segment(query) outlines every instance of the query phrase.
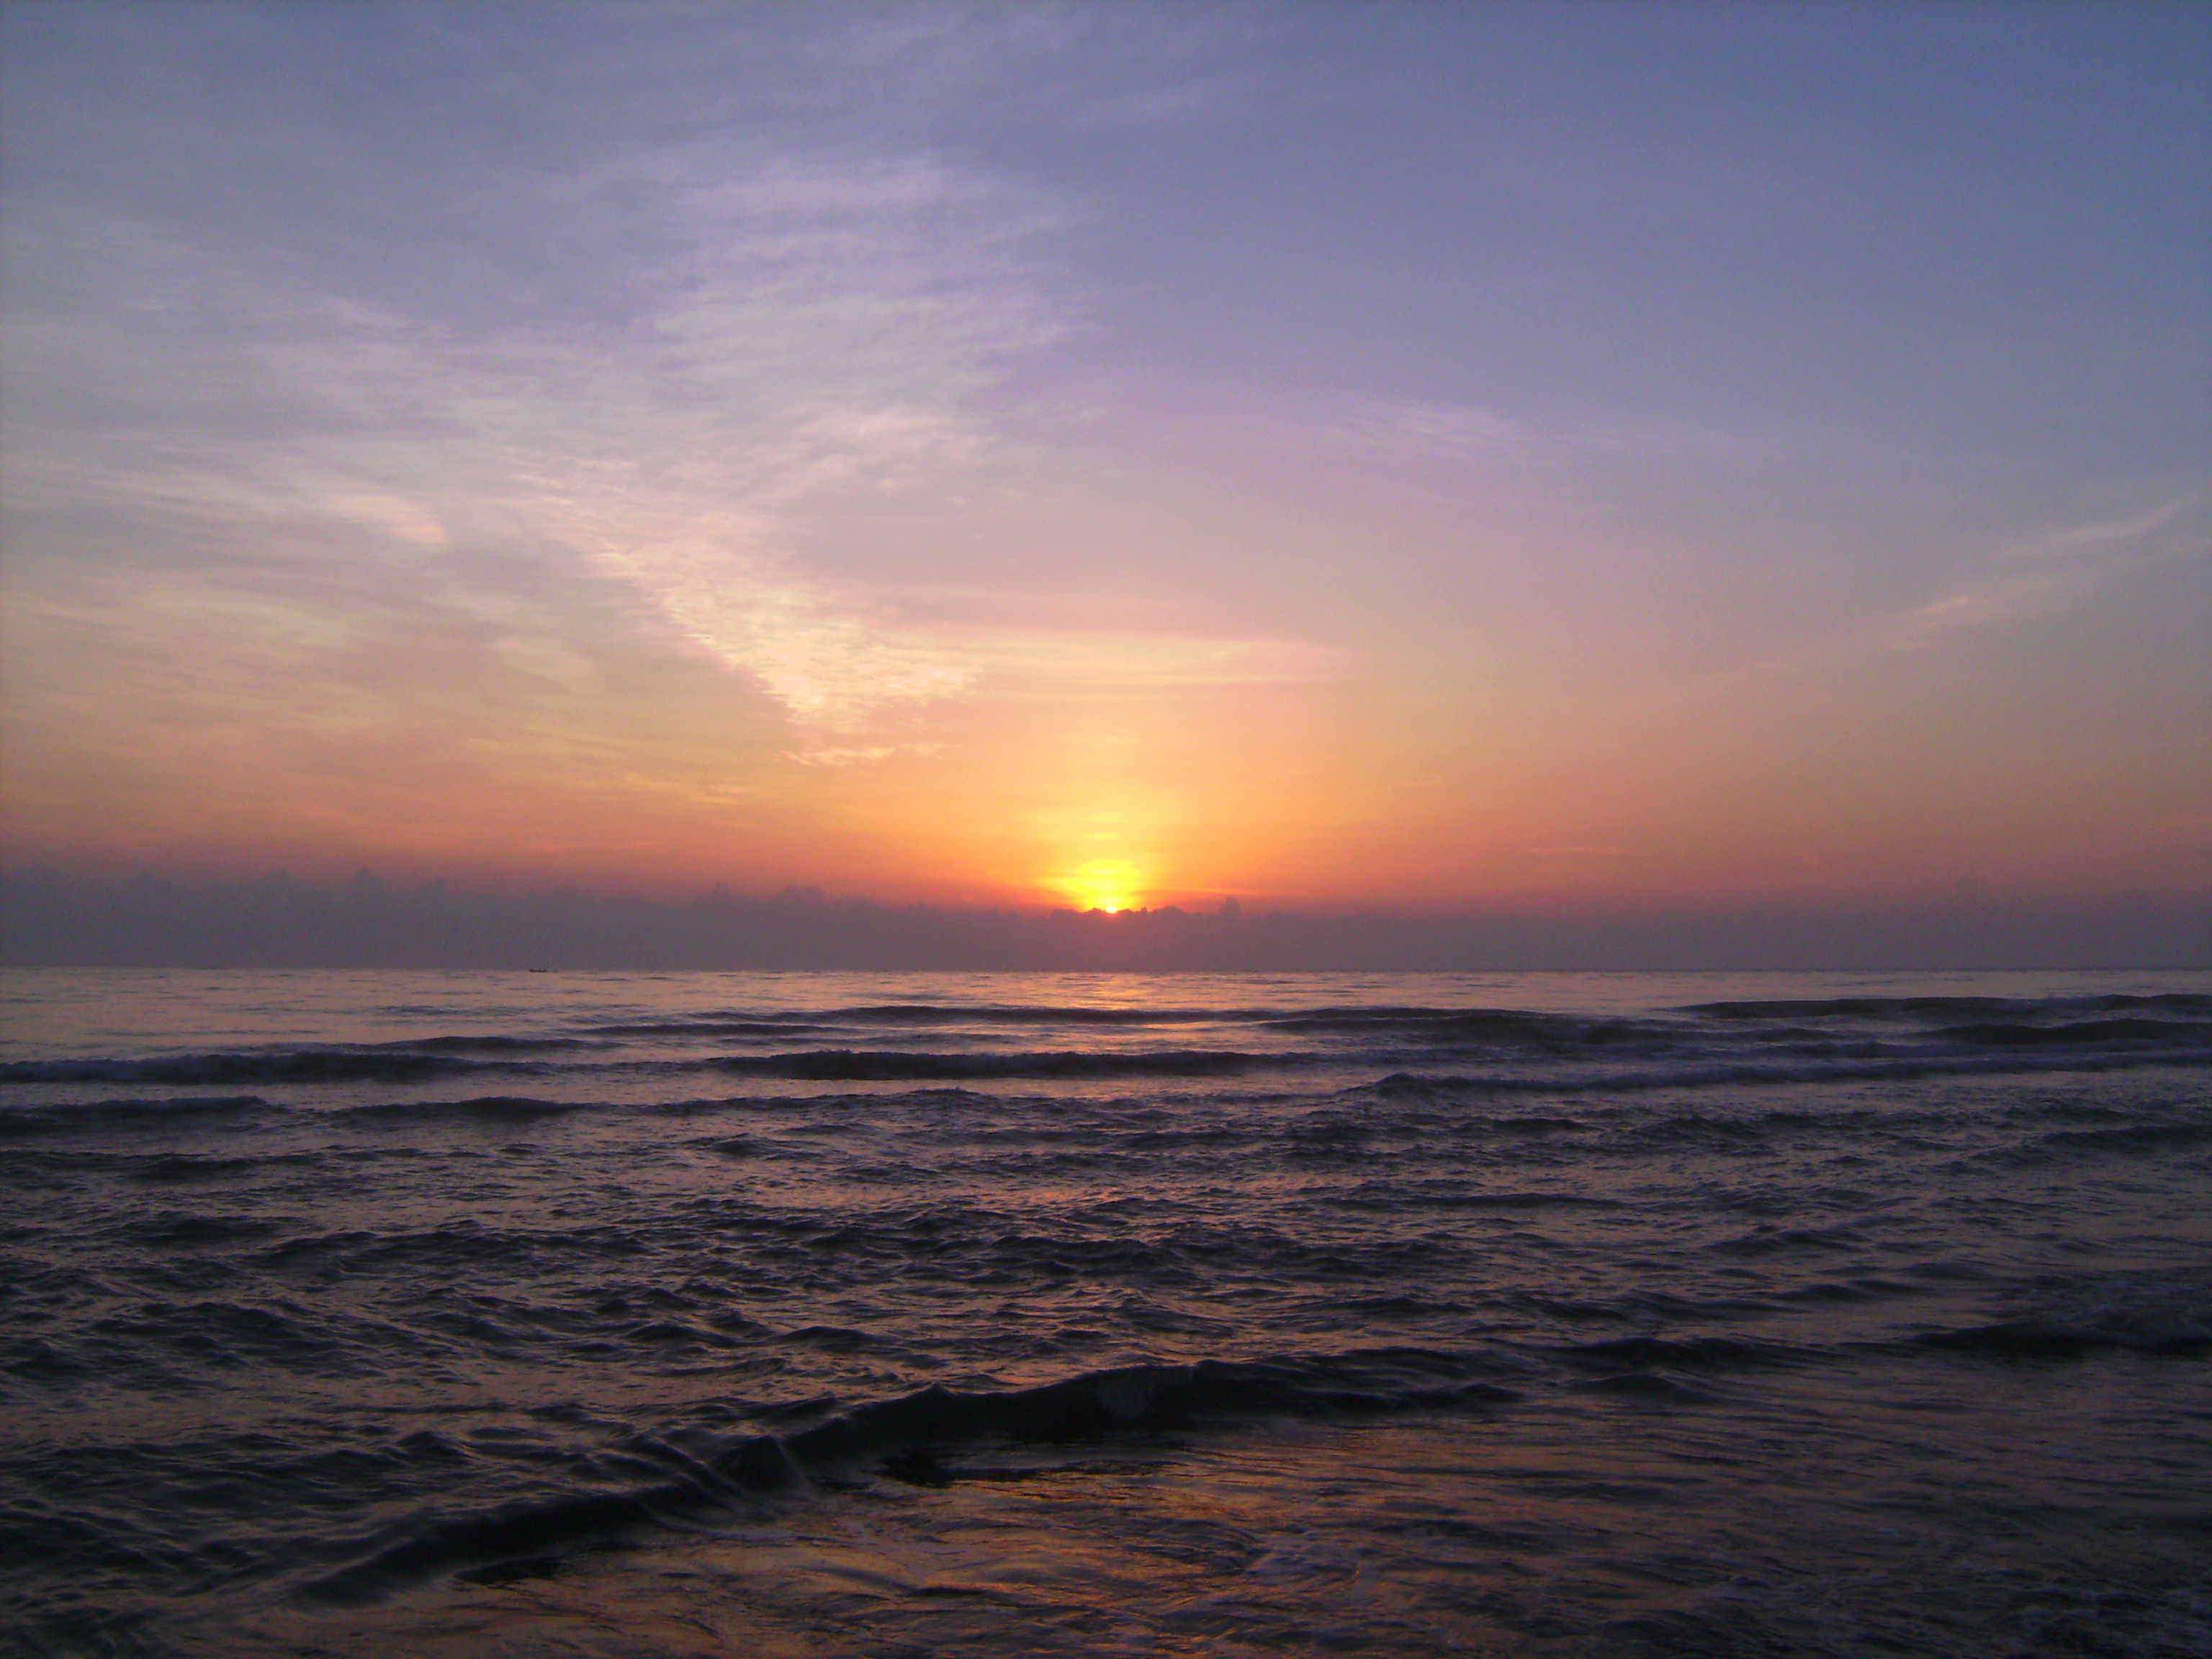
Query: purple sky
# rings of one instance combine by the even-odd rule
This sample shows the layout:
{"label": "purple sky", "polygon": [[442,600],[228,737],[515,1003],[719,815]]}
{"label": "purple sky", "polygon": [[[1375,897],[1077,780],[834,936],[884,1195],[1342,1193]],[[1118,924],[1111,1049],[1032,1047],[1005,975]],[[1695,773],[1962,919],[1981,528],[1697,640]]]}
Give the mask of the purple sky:
{"label": "purple sky", "polygon": [[661,891],[810,882],[889,900],[1589,911],[1920,900],[1958,887],[2040,902],[2203,892],[2208,833],[2207,135],[2212,14],[2189,5],[1580,4],[253,4],[19,0],[5,10],[8,856],[72,869],[423,876]]}

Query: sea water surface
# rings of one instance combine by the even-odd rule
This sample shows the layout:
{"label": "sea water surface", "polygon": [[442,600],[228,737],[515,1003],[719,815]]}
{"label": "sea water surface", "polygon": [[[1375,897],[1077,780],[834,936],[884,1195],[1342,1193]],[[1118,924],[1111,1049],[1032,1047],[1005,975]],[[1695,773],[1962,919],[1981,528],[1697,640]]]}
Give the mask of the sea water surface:
{"label": "sea water surface", "polygon": [[7,976],[0,1098],[0,1651],[42,1655],[797,1655],[2203,1656],[2212,1643],[2212,983],[2197,974],[1194,975],[33,971]]}

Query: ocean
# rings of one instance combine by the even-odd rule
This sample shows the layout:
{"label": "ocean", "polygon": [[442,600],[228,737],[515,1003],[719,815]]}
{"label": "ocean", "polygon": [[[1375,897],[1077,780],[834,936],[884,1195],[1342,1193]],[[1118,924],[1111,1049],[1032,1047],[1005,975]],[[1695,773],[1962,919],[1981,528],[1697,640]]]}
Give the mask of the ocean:
{"label": "ocean", "polygon": [[1291,975],[574,974],[46,969],[8,974],[0,1090],[0,1651],[18,1655],[855,1656],[2204,1656],[2212,1639],[2212,980],[2189,973]]}

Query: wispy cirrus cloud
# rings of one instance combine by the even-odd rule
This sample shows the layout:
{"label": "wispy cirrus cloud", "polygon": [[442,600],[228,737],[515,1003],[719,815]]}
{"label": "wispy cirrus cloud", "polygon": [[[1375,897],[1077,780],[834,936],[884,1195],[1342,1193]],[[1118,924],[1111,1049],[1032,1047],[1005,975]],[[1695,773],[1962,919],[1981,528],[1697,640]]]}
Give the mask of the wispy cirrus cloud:
{"label": "wispy cirrus cloud", "polygon": [[997,441],[976,401],[1020,359],[1057,337],[1066,313],[1019,252],[1052,216],[1033,196],[928,156],[811,161],[691,152],[653,155],[583,179],[581,192],[634,204],[611,217],[657,251],[654,260],[604,272],[613,317],[545,316],[476,331],[320,292],[317,279],[198,250],[177,233],[82,215],[58,228],[62,262],[106,266],[115,285],[159,294],[167,313],[137,332],[55,305],[17,352],[52,398],[73,374],[131,387],[136,420],[33,422],[15,473],[48,507],[88,500],[215,521],[344,520],[423,551],[488,536],[566,550],[637,588],[678,639],[757,681],[801,721],[847,726],[884,706],[957,692],[975,672],[953,653],[884,621],[856,583],[813,562],[823,514],[872,500],[921,513],[988,472]]}
{"label": "wispy cirrus cloud", "polygon": [[[892,712],[996,684],[1159,684],[1165,663],[1239,660],[1265,678],[1266,644],[1082,639],[911,617],[897,598],[928,557],[897,540],[1026,483],[1051,435],[1002,394],[1085,325],[1085,297],[1054,262],[1056,237],[1085,222],[1085,203],[931,138],[951,111],[1081,127],[1192,120],[1240,94],[1215,49],[1236,20],[1152,5],[977,7],[924,3],[774,17],[670,13],[661,30],[600,29],[589,58],[556,57],[569,109],[560,143],[449,115],[465,163],[412,173],[311,143],[269,149],[210,214],[135,188],[34,190],[9,213],[15,303],[13,492],[19,506],[195,527],[190,557],[172,532],[144,536],[149,580],[217,587],[245,562],[285,566],[295,593],[356,606],[367,548],[416,600],[479,614],[482,580],[455,574],[487,546],[610,579],[638,599],[622,616],[757,684],[820,749],[860,757],[883,745],[856,733]],[[500,651],[572,682],[589,634],[517,602]],[[272,132],[196,103],[188,81],[166,118],[206,152],[182,189]],[[371,119],[369,144],[420,147]],[[576,13],[580,24],[626,20],[618,7]],[[363,235],[364,225],[413,227],[398,238]]]}
{"label": "wispy cirrus cloud", "polygon": [[1775,447],[1773,434],[1758,438],[1688,422],[1632,424],[1520,416],[1477,404],[1399,398],[1371,398],[1322,421],[1317,435],[1324,444],[1376,460],[1425,465],[1464,465],[1495,461],[1563,465],[1607,459],[1674,461],[1750,454]]}
{"label": "wispy cirrus cloud", "polygon": [[944,635],[996,685],[1036,692],[1113,690],[1160,691],[1211,686],[1297,684],[1344,679],[1358,670],[1351,652],[1297,641],[1212,636],[1194,634],[1054,628],[949,628]]}
{"label": "wispy cirrus cloud", "polygon": [[872,500],[926,513],[989,475],[999,441],[975,402],[1028,355],[1050,345],[1065,329],[1065,307],[1023,256],[1024,246],[1056,221],[1053,209],[1015,187],[925,156],[799,164],[786,157],[735,171],[699,155],[654,157],[640,170],[658,185],[662,224],[688,251],[653,272],[653,293],[629,331],[652,339],[644,382],[614,388],[640,441],[616,488],[562,498],[555,510],[605,568],[635,583],[691,644],[757,678],[796,717],[823,726],[848,726],[882,706],[954,694],[972,681],[975,668],[941,646],[882,622],[832,579],[802,574],[797,553],[825,514]]}
{"label": "wispy cirrus cloud", "polygon": [[2057,527],[1999,549],[1983,561],[1950,591],[1884,623],[1872,636],[1890,651],[1921,651],[1960,632],[2004,625],[2062,610],[2081,600],[2111,577],[2142,564],[2210,547],[2202,526],[2191,526],[2187,515],[2202,503],[2198,496],[2184,496],[2145,511]]}
{"label": "wispy cirrus cloud", "polygon": [[[901,618],[895,590],[913,586],[910,566],[879,595],[846,521],[872,510],[921,522],[1002,487],[1024,466],[1029,440],[994,420],[991,394],[1075,327],[1081,310],[1034,251],[1073,210],[1023,186],[927,155],[796,157],[697,145],[636,155],[563,182],[584,214],[655,250],[649,262],[612,258],[601,274],[603,315],[555,312],[478,328],[328,290],[329,271],[290,277],[126,221],[79,219],[68,228],[76,259],[106,264],[127,289],[133,268],[197,319],[195,331],[106,340],[74,336],[63,312],[49,369],[107,352],[106,379],[129,357],[152,413],[136,434],[55,428],[25,457],[58,501],[90,497],[222,524],[342,523],[391,543],[412,582],[445,580],[439,555],[483,543],[557,551],[636,592],[669,641],[752,678],[807,732],[809,763],[851,765],[915,747],[852,739],[878,714],[988,686],[1022,695],[1307,681],[1346,672],[1340,658],[1296,643],[1160,630]],[[578,679],[573,642],[532,635],[520,619],[499,648],[532,672]],[[241,391],[227,400],[193,338],[222,344]],[[474,613],[483,597],[461,588],[450,602]]]}
{"label": "wispy cirrus cloud", "polygon": [[1723,690],[1783,673],[1932,651],[1963,636],[2010,627],[2082,605],[2102,586],[2126,572],[2206,552],[2212,545],[2201,519],[2202,497],[2191,495],[2171,499],[2150,508],[2062,525],[2009,542],[1967,563],[1939,595],[1711,677],[1701,684],[1705,690]]}

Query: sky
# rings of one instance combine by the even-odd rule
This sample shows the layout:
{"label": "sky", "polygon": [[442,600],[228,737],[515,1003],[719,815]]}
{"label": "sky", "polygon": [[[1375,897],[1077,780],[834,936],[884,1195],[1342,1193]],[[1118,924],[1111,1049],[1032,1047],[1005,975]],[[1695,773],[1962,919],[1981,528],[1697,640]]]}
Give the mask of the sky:
{"label": "sky", "polygon": [[893,902],[1119,908],[1243,903],[1435,915],[2202,895],[2212,815],[2207,292],[2212,12],[2188,4],[1755,3],[778,3],[14,0],[4,29],[5,858],[69,871],[422,879],[658,895],[803,884]]}

